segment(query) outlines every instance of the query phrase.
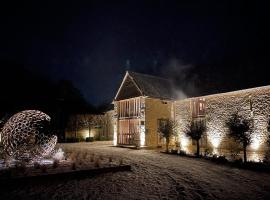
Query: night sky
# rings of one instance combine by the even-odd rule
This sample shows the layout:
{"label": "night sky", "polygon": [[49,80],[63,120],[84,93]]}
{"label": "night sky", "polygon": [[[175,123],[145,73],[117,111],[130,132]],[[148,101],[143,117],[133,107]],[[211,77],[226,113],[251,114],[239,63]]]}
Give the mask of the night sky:
{"label": "night sky", "polygon": [[[85,3],[78,1],[60,1],[56,2],[38,1],[34,3],[13,3],[1,6],[0,58],[11,60],[24,66],[32,73],[41,75],[46,78],[56,82],[63,79],[71,80],[89,102],[96,105],[105,102],[111,102],[126,70],[130,70],[170,78],[188,95],[198,95],[265,85],[269,84],[267,69],[269,68],[269,8],[264,1],[147,1],[133,1],[89,1]],[[1,65],[1,70],[5,70],[5,66]]]}

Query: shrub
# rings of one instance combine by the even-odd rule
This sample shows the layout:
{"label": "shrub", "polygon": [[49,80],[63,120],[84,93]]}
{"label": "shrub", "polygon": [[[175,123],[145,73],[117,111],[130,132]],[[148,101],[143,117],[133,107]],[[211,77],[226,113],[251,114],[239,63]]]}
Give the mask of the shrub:
{"label": "shrub", "polygon": [[54,158],[53,164],[53,168],[57,168],[59,165],[59,160],[55,159]]}
{"label": "shrub", "polygon": [[76,166],[77,167],[75,162],[73,162],[71,166],[72,171],[73,170],[76,170]]}
{"label": "shrub", "polygon": [[18,161],[15,163],[15,167],[17,171],[21,173],[25,173],[26,171],[26,163],[24,162]]}
{"label": "shrub", "polygon": [[103,160],[103,155],[101,155],[99,156],[100,160]]}
{"label": "shrub", "polygon": [[182,150],[180,150],[179,155],[183,155],[186,156],[187,155],[186,151]]}
{"label": "shrub", "polygon": [[122,157],[119,161],[119,165],[123,165],[123,160]]}
{"label": "shrub", "polygon": [[110,155],[109,160],[110,164],[111,163],[113,159],[112,158]]}
{"label": "shrub", "polygon": [[86,140],[84,141],[89,142],[93,142],[94,141],[94,137],[86,137]]}
{"label": "shrub", "polygon": [[227,163],[228,161],[225,156],[217,156],[216,154],[212,156],[214,157],[211,158],[212,161],[219,163]]}
{"label": "shrub", "polygon": [[72,137],[70,138],[66,138],[66,143],[73,143],[80,142],[80,138]]}
{"label": "shrub", "polygon": [[34,162],[34,168],[36,169],[40,169],[40,164],[38,162]]}
{"label": "shrub", "polygon": [[94,166],[98,168],[100,167],[100,159],[98,157],[95,161]]}
{"label": "shrub", "polygon": [[93,153],[90,158],[90,162],[94,162],[94,159],[95,155]]}
{"label": "shrub", "polygon": [[241,158],[233,160],[233,162],[231,163],[238,165],[243,163],[243,159]]}
{"label": "shrub", "polygon": [[213,151],[213,148],[211,147],[207,147],[204,152],[204,156],[208,156],[212,155]]}
{"label": "shrub", "polygon": [[179,151],[175,150],[172,149],[170,153],[173,154],[177,154],[178,152]]}
{"label": "shrub", "polygon": [[44,164],[40,166],[40,168],[42,172],[42,173],[46,173],[47,171],[47,166]]}

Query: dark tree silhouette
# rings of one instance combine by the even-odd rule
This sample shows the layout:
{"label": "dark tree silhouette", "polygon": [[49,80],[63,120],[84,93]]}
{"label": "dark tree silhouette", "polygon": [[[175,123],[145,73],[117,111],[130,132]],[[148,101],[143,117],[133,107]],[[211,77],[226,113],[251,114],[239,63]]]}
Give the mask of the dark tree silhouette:
{"label": "dark tree silhouette", "polygon": [[270,132],[270,119],[268,122],[267,131]]}
{"label": "dark tree silhouette", "polygon": [[28,109],[34,109],[43,111],[51,117],[51,126],[53,133],[57,135],[59,140],[64,139],[64,131],[67,125],[68,117],[74,113],[95,113],[95,108],[88,103],[78,89],[74,87],[73,83],[68,80],[63,80],[56,83],[45,77],[41,74],[37,72],[27,70],[27,67],[22,64],[6,59],[0,59],[0,66],[6,69],[1,71],[0,86],[1,95],[0,96],[0,120],[5,116],[11,116],[20,111]]}
{"label": "dark tree silhouette", "polygon": [[267,143],[270,148],[270,120],[269,118],[267,128],[268,134]]}
{"label": "dark tree silhouette", "polygon": [[160,125],[158,129],[158,131],[161,136],[162,137],[166,139],[166,152],[168,152],[168,148],[171,137],[176,136],[177,136],[177,125],[176,121],[172,120],[167,120],[163,121],[166,122],[161,124]]}
{"label": "dark tree silhouette", "polygon": [[206,128],[204,120],[203,120],[199,119],[201,120],[196,120],[192,121],[189,129],[186,133],[186,135],[190,137],[191,139],[196,140],[196,144],[197,148],[196,155],[199,156],[200,154],[200,146],[199,141],[206,130]]}
{"label": "dark tree silhouette", "polygon": [[244,154],[244,163],[248,162],[247,161],[246,148],[247,150],[248,145],[250,145],[251,141],[251,121],[246,119],[245,119],[237,113],[234,113],[231,118],[226,122],[226,126],[227,126],[229,130],[228,135],[233,138],[242,145]]}

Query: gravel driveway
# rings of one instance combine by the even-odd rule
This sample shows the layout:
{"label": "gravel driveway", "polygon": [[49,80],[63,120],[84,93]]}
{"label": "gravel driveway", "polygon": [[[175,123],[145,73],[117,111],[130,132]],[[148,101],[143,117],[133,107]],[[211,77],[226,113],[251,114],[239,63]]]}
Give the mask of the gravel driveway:
{"label": "gravel driveway", "polygon": [[270,199],[270,174],[248,171],[215,164],[208,161],[192,158],[181,157],[172,155],[162,154],[155,150],[135,150],[124,148],[112,147],[110,143],[106,142],[63,144],[57,145],[65,149],[70,149],[90,152],[107,156],[113,156],[113,159],[119,159],[123,158],[124,163],[132,165],[132,172],[121,172],[104,174],[95,177],[78,180],[72,180],[65,182],[60,180],[49,183],[39,184],[28,184],[19,186],[15,188],[2,189],[1,196],[5,199],[15,198],[18,199]]}

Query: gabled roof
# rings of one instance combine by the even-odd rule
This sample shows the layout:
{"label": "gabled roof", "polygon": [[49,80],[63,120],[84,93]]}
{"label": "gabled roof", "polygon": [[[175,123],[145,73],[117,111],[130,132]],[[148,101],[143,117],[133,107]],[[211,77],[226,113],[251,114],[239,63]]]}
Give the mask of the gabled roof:
{"label": "gabled roof", "polygon": [[172,99],[174,98],[173,93],[172,84],[170,80],[150,75],[143,74],[129,71],[127,71],[120,87],[115,97],[115,101],[117,99],[120,92],[123,86],[127,80],[128,79],[132,80],[132,81],[134,85],[138,90],[142,97],[143,96],[147,96],[155,98],[164,99]]}

